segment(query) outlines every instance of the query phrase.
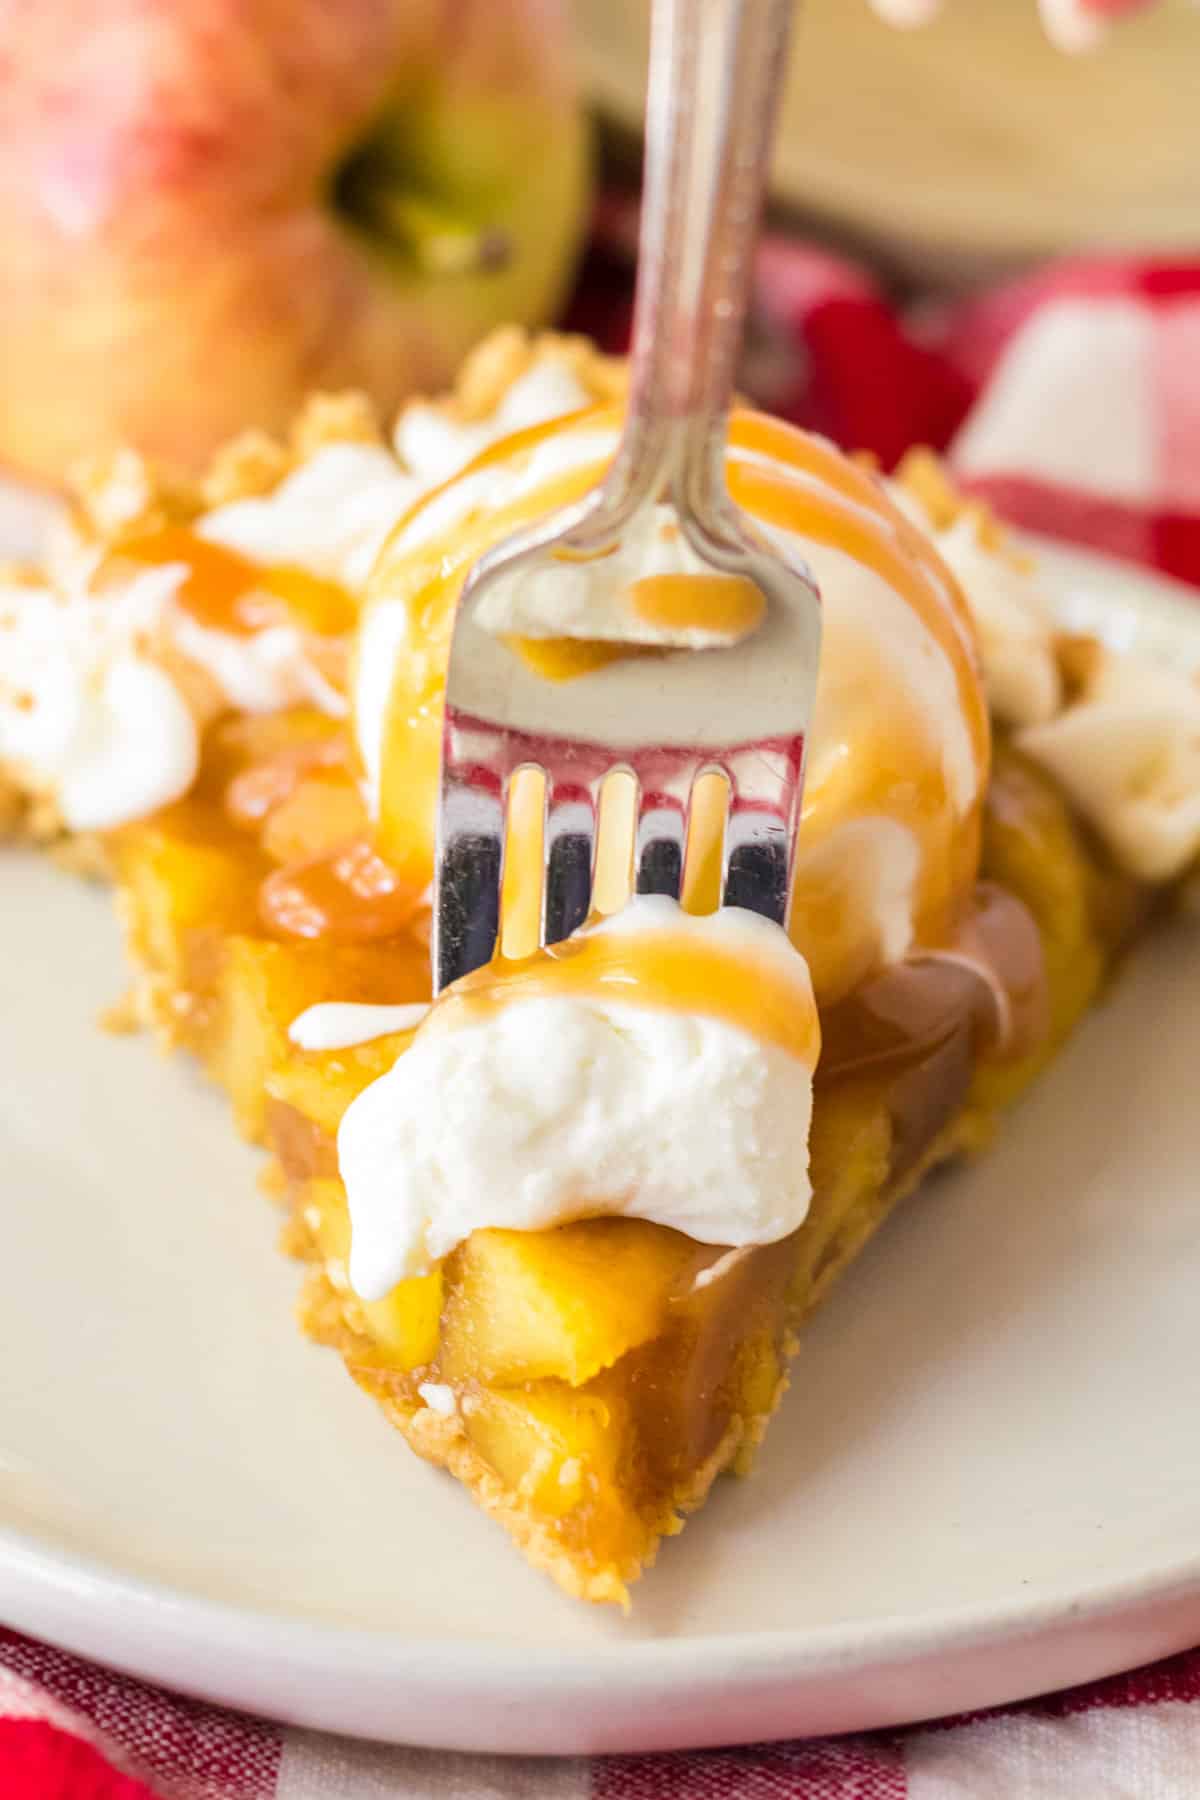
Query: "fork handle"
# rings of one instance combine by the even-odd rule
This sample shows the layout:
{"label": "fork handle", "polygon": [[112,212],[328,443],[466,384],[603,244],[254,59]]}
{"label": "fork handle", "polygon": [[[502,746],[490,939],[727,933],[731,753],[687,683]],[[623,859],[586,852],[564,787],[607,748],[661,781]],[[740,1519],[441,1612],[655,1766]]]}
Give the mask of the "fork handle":
{"label": "fork handle", "polygon": [[645,160],[629,408],[612,482],[630,502],[639,503],[666,482],[701,515],[720,509],[724,496],[723,446],[753,270],[752,259],[795,0],[656,0],[653,9]]}

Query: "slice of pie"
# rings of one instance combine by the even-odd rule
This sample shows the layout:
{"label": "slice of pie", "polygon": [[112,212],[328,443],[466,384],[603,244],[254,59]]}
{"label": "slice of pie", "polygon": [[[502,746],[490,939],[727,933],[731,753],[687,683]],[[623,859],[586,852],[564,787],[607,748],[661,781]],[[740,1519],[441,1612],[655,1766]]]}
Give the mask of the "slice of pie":
{"label": "slice of pie", "polygon": [[[286,1246],[310,1265],[301,1314],[424,1457],[448,1467],[570,1593],[616,1602],[723,1469],[745,1469],[785,1386],[797,1327],[890,1209],[934,1164],[980,1145],[1096,996],[1115,960],[1200,852],[1200,692],[1190,677],[1057,634],[1033,573],[924,458],[887,485],[822,442],[749,412],[734,418],[727,469],[734,498],[810,563],[824,596],[825,636],[790,935],[747,914],[714,913],[719,801],[698,803],[683,904],[627,900],[620,793],[606,813],[595,917],[564,947],[534,947],[541,797],[528,782],[514,794],[502,953],[428,1008],[427,938],[441,687],[457,589],[472,559],[511,528],[584,490],[615,442],[621,372],[575,345],[506,338],[484,349],[455,401],[406,413],[394,449],[344,441],[259,456],[258,490],[209,510],[145,484],[136,530],[92,527],[91,553],[43,583],[42,608],[87,605],[107,714],[40,764],[0,701],[0,756],[31,818],[100,835],[139,974],[137,1013],[198,1054],[229,1091],[242,1129],[272,1149],[288,1214]],[[608,583],[605,606],[571,580],[493,622],[498,646],[563,687],[630,638],[666,657],[703,622],[639,602],[638,576],[679,570],[669,518],[649,519],[630,581]],[[147,719],[169,686],[194,734],[164,796],[123,789],[119,657],[155,671]],[[173,587],[141,639],[120,623],[169,572]],[[179,628],[180,617],[253,646],[239,660]],[[251,693],[250,666],[288,669],[296,687]]]}

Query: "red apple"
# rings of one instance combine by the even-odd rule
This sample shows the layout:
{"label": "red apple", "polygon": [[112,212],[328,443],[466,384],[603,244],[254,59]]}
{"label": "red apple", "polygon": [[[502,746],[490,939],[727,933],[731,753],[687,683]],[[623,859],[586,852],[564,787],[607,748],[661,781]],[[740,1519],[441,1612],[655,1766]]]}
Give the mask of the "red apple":
{"label": "red apple", "polygon": [[363,387],[388,411],[407,393],[444,384],[470,344],[499,320],[541,321],[558,305],[581,230],[586,179],[585,132],[570,75],[565,21],[554,0],[6,0],[0,6],[0,458],[54,483],[74,456],[129,442],[182,467],[194,467],[221,441],[248,424],[279,430],[311,388]]}

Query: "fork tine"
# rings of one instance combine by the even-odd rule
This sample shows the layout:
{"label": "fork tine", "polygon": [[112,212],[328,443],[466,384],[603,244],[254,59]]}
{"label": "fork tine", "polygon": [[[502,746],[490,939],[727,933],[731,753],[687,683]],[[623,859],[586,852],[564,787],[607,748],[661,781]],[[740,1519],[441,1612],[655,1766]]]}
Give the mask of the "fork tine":
{"label": "fork tine", "polygon": [[730,784],[730,800],[723,847],[722,906],[738,906],[758,913],[785,926],[789,909],[791,865],[801,796],[802,755],[774,754],[761,749],[747,768],[724,770]]}
{"label": "fork tine", "polygon": [[557,780],[547,774],[545,841],[545,875],[542,916],[542,942],[548,946],[564,940],[585,920],[590,910],[596,847],[596,794],[593,785]]}
{"label": "fork tine", "polygon": [[680,898],[685,858],[686,812],[684,805],[669,794],[650,792],[640,791],[635,844],[635,890],[637,894],[666,895],[676,900]]}
{"label": "fork tine", "polygon": [[438,819],[436,899],[431,950],[436,992],[488,962],[494,953],[499,930],[504,843],[504,790],[475,784],[468,778],[445,779]]}
{"label": "fork tine", "polygon": [[748,807],[739,808],[735,795],[727,824],[725,860],[721,906],[737,906],[756,912],[781,925],[785,923],[788,904],[789,832],[783,820],[756,812]]}

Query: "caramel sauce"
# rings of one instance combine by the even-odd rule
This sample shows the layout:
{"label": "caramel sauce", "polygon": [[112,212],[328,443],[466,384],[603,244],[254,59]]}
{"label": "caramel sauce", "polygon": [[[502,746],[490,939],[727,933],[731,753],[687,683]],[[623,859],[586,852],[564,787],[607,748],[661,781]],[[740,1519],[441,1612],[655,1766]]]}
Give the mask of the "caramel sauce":
{"label": "caramel sauce", "polygon": [[291,564],[263,568],[258,594],[244,603],[241,613],[251,628],[260,629],[269,624],[290,623],[321,638],[339,638],[350,632],[358,621],[358,606],[354,597],[338,582],[318,576],[303,568]]}
{"label": "caramel sauce", "polygon": [[955,965],[972,973],[988,992],[988,1001],[975,1013],[976,1047],[979,1055],[1007,1061],[1023,1058],[1045,1042],[1051,1025],[1044,947],[1031,911],[1015,896],[994,882],[979,882],[949,944],[916,954],[909,960],[947,969]]}
{"label": "caramel sauce", "polygon": [[914,1165],[965,1101],[976,1064],[983,1059],[1017,1060],[1044,1043],[1049,1027],[1048,991],[1042,942],[1033,918],[1020,900],[995,884],[981,882],[950,946],[916,954],[873,975],[842,1001],[821,1013],[822,1053],[814,1083],[817,1094],[847,1082],[877,1082],[892,1119],[892,1178]]}
{"label": "caramel sauce", "polygon": [[1048,1029],[1046,974],[1041,938],[1031,914],[1018,898],[993,883],[979,883],[956,937],[944,948],[915,952],[906,960],[879,971],[839,1004],[823,1010],[820,1081],[830,1081],[850,1075],[883,1073],[925,1059],[966,1022],[976,1054],[1012,1059],[1026,1055],[1043,1040]]}
{"label": "caramel sauce", "polygon": [[343,944],[372,942],[400,935],[410,926],[421,904],[422,891],[406,883],[364,837],[317,856],[286,865],[267,877],[260,888],[258,906],[261,923],[274,935]]}
{"label": "caramel sauce", "polygon": [[961,963],[931,961],[904,961],[877,972],[849,996],[823,1013],[823,1054],[816,1079],[821,1087],[851,1078],[895,1076],[918,1066],[960,1038],[966,1050],[982,1021],[990,1021],[991,1011],[984,981]]}
{"label": "caramel sauce", "polygon": [[120,546],[119,557],[154,566],[180,563],[188,570],[179,590],[179,603],[202,627],[245,636],[274,625],[292,624],[320,636],[339,636],[351,630],[357,618],[357,603],[341,585],[291,565],[261,565],[227,547],[208,540],[184,526],[170,525]]}
{"label": "caramel sauce", "polygon": [[[651,1493],[676,1485],[715,1452],[734,1417],[769,1410],[782,1367],[780,1346],[784,1325],[784,1297],[795,1258],[795,1239],[787,1238],[737,1257],[711,1285],[689,1287],[671,1299],[662,1333],[623,1358],[620,1377],[638,1421],[638,1440],[649,1465],[640,1472]],[[707,1250],[696,1260],[696,1272],[724,1261],[724,1252]]]}
{"label": "caramel sauce", "polygon": [[821,1051],[821,1033],[816,1010],[799,958],[792,979],[776,958],[740,944],[725,944],[690,933],[648,930],[591,932],[518,959],[499,958],[464,978],[444,994],[421,1028],[423,1033],[453,1030],[518,998],[583,996],[716,1018],[799,1058],[812,1069]]}
{"label": "caramel sauce", "polygon": [[772,458],[822,483],[856,505],[874,513],[901,546],[933,576],[947,603],[972,662],[974,658],[974,628],[966,595],[929,536],[917,528],[866,469],[841,454],[828,443],[778,419],[762,414],[739,410],[731,420],[729,439],[731,447],[747,449],[761,456]]}

